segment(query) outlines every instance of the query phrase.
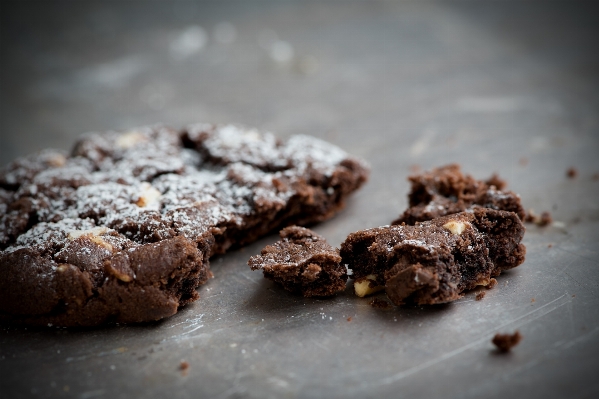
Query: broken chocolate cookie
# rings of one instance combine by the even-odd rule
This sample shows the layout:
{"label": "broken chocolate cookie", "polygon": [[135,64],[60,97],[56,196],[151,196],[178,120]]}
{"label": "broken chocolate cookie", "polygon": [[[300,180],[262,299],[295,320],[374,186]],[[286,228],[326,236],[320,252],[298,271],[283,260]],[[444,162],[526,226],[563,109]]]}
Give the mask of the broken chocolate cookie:
{"label": "broken chocolate cookie", "polygon": [[347,264],[352,271],[356,289],[366,281],[372,287],[384,287],[389,298],[397,305],[406,303],[427,304],[450,302],[461,297],[463,292],[479,285],[488,286],[493,277],[508,269],[518,266],[525,260],[525,246],[520,243],[525,231],[523,224],[515,213],[484,208],[476,208],[471,211],[454,214],[409,226],[405,225],[385,226],[351,233],[341,246],[342,263]]}
{"label": "broken chocolate cookie", "polygon": [[431,171],[409,177],[412,187],[408,196],[409,202],[409,208],[397,219],[391,223],[395,225],[404,223],[409,225],[447,215],[461,212],[478,207],[515,212],[522,221],[526,214],[518,195],[510,191],[502,191],[507,183],[495,174],[485,181],[475,179],[469,175],[462,173],[458,164],[453,164],[436,168]]}
{"label": "broken chocolate cookie", "polygon": [[304,297],[329,296],[345,289],[347,278],[347,270],[340,262],[339,251],[327,243],[325,239],[309,229],[295,226],[284,228],[280,233],[281,240],[272,245],[265,246],[260,255],[252,256],[248,262],[252,270],[262,270],[265,277],[281,285],[286,290],[303,295]]}
{"label": "broken chocolate cookie", "polygon": [[196,288],[210,276],[208,259],[212,255],[248,243],[269,232],[291,224],[308,224],[325,220],[342,208],[347,196],[363,184],[368,174],[367,165],[333,145],[309,136],[293,136],[284,142],[271,134],[234,125],[195,124],[180,131],[161,126],[140,127],[126,132],[89,133],[82,136],[70,155],[50,150],[18,159],[0,170],[0,320],[30,324],[79,325],[89,326],[112,322],[140,322],[157,320],[176,313],[179,307],[197,299]]}

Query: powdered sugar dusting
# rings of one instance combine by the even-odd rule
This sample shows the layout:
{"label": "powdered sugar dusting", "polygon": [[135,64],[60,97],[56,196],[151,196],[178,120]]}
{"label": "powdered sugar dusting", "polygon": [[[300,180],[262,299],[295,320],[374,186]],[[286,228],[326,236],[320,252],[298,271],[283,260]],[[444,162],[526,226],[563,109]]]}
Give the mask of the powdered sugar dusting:
{"label": "powdered sugar dusting", "polygon": [[34,248],[49,244],[57,247],[62,246],[70,232],[77,230],[90,230],[95,227],[95,223],[89,219],[71,219],[67,218],[55,223],[47,223],[43,222],[38,224],[24,234],[20,235],[17,239],[15,244],[7,248],[6,252],[13,252],[19,249],[26,248]]}
{"label": "powdered sugar dusting", "polygon": [[[181,235],[195,241],[212,228],[231,224],[242,226],[248,218],[261,213],[275,214],[285,208],[291,199],[298,195],[295,187],[306,182],[311,172],[330,177],[348,155],[337,147],[309,136],[294,136],[285,143],[269,133],[234,125],[197,124],[188,127],[183,134],[196,148],[184,148],[180,132],[161,126],[140,127],[124,132],[88,133],[83,135],[69,157],[60,152],[50,150],[17,160],[0,172],[0,199],[1,223],[0,246],[4,245],[8,253],[27,246],[34,247],[46,243],[45,248],[58,248],[70,231],[88,230],[100,227],[114,230],[115,234],[139,244]],[[334,186],[321,188],[325,196],[337,196]],[[8,225],[18,226],[11,230]],[[19,201],[20,206],[11,205]],[[9,206],[16,209],[9,212]]]}
{"label": "powdered sugar dusting", "polygon": [[304,170],[309,167],[313,169],[320,170],[327,176],[331,175],[338,164],[348,157],[348,154],[339,148],[329,143],[313,137],[304,135],[298,135],[290,138],[286,144],[283,151],[284,157],[288,157],[293,160],[294,165],[300,170]]}

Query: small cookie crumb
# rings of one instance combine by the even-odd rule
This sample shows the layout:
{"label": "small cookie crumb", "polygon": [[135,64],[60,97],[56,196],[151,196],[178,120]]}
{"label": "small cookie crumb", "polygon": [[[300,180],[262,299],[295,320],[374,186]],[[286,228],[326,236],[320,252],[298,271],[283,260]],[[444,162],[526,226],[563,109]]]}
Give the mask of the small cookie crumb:
{"label": "small cookie crumb", "polygon": [[566,173],[567,177],[571,179],[575,179],[578,175],[578,171],[576,168],[572,167],[570,167],[567,171]]}
{"label": "small cookie crumb", "polygon": [[492,340],[492,342],[497,348],[501,352],[508,352],[514,347],[522,340],[522,336],[517,329],[513,334],[503,334],[497,333]]}
{"label": "small cookie crumb", "polygon": [[522,157],[521,159],[520,157],[519,163],[521,166],[525,166],[528,165],[529,161],[528,158],[524,157]]}
{"label": "small cookie crumb", "polygon": [[347,321],[350,322],[352,321],[352,317],[351,316],[347,318]]}
{"label": "small cookie crumb", "polygon": [[599,180],[599,173],[594,173],[592,176],[592,180],[597,181]]}
{"label": "small cookie crumb", "polygon": [[534,223],[540,227],[544,227],[550,225],[553,221],[553,219],[550,213],[551,212],[543,211],[540,216],[536,214],[533,209],[529,209],[525,216],[524,221],[530,223]]}
{"label": "small cookie crumb", "polygon": [[181,371],[183,376],[187,375],[188,371],[188,370],[190,366],[188,362],[184,360],[182,360],[179,367]]}
{"label": "small cookie crumb", "polygon": [[420,173],[422,169],[420,165],[416,164],[414,164],[410,166],[410,172],[413,173]]}
{"label": "small cookie crumb", "polygon": [[485,297],[486,293],[485,291],[480,291],[476,293],[475,300],[478,301],[482,300]]}
{"label": "small cookie crumb", "polygon": [[491,278],[489,284],[487,285],[487,289],[490,289],[494,288],[497,284],[498,283],[496,279],[495,278]]}
{"label": "small cookie crumb", "polygon": [[374,298],[369,304],[374,308],[381,309],[386,309],[390,307],[390,305],[388,301],[382,300],[378,298]]}
{"label": "small cookie crumb", "polygon": [[539,222],[537,224],[542,227],[546,226],[552,223],[553,220],[551,215],[550,213],[545,211],[541,214]]}
{"label": "small cookie crumb", "polygon": [[552,248],[553,246],[553,244],[548,244],[548,248]]}
{"label": "small cookie crumb", "polygon": [[536,301],[535,298],[531,298],[531,303],[534,303]]}

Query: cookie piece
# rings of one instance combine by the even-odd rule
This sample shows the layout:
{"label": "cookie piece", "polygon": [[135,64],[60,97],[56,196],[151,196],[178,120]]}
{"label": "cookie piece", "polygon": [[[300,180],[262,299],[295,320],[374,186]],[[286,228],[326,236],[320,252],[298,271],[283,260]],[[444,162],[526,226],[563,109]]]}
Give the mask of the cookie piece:
{"label": "cookie piece", "polygon": [[455,164],[436,168],[431,171],[409,177],[412,187],[408,196],[409,202],[409,208],[398,218],[391,223],[395,225],[404,224],[413,225],[417,222],[429,220],[439,217],[468,210],[474,207],[481,207],[514,212],[523,220],[526,214],[518,195],[510,191],[502,191],[507,183],[495,174],[485,181],[475,179],[469,175],[462,174],[460,166]]}
{"label": "cookie piece", "polygon": [[403,225],[385,226],[351,233],[341,246],[342,263],[346,264],[353,272],[352,278],[358,283],[366,281],[375,286],[384,286],[388,297],[397,305],[406,303],[433,304],[453,301],[461,297],[463,292],[479,285],[488,286],[493,278],[503,271],[520,265],[525,259],[525,247],[520,242],[524,234],[525,228],[516,213],[476,207],[472,212],[463,212],[419,223],[413,226]]}
{"label": "cookie piece", "polygon": [[331,296],[345,289],[347,278],[347,269],[340,264],[341,258],[337,249],[328,244],[324,238],[308,229],[296,226],[290,226],[280,231],[281,240],[272,245],[265,246],[260,255],[251,256],[248,264],[252,270],[262,270],[265,277],[279,284],[286,290],[303,295],[305,297],[314,297]]}
{"label": "cookie piece", "polygon": [[553,223],[553,219],[550,212],[544,211],[540,215],[536,214],[533,209],[529,209],[524,219],[524,222],[533,223],[540,227],[545,227]]}
{"label": "cookie piece", "polygon": [[499,352],[506,353],[510,351],[514,347],[519,344],[522,339],[521,333],[517,330],[512,334],[508,334],[510,333],[504,334],[498,333],[493,337],[492,342],[496,347]]}
{"label": "cookie piece", "polygon": [[368,169],[364,162],[325,142],[308,136],[295,136],[283,142],[271,134],[232,125],[196,124],[179,131],[163,126],[140,127],[124,132],[89,133],[82,136],[69,156],[49,150],[17,160],[0,170],[0,320],[30,324],[79,325],[90,326],[116,321],[125,323],[157,320],[175,313],[179,307],[198,298],[195,289],[209,279],[209,256],[250,242],[265,234],[290,224],[308,224],[325,220],[342,208],[348,195],[359,188],[367,179]]}

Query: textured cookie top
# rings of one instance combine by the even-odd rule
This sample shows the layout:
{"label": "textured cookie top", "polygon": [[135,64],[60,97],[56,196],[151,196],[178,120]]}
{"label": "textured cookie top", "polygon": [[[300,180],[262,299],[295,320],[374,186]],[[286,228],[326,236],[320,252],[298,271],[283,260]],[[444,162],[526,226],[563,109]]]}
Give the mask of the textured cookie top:
{"label": "textured cookie top", "polygon": [[397,262],[398,253],[408,252],[421,262],[433,262],[449,260],[457,246],[464,247],[472,251],[479,251],[485,244],[481,233],[473,225],[474,213],[460,213],[413,225],[398,225],[384,226],[363,230],[350,234],[341,246],[341,255],[344,261],[353,272],[353,278],[357,279],[372,274],[378,275],[382,283],[383,272]]}
{"label": "textured cookie top", "polygon": [[454,213],[462,212],[478,206],[493,209],[515,212],[523,220],[525,212],[520,202],[520,196],[510,191],[502,191],[507,184],[495,174],[486,180],[478,180],[469,175],[462,173],[459,165],[451,164],[417,175],[410,176],[411,190],[408,196],[410,208],[391,224],[413,224],[420,221],[424,221]]}
{"label": "textured cookie top", "polygon": [[489,286],[493,277],[505,270],[523,263],[526,250],[520,242],[524,233],[524,228],[516,213],[476,207],[473,211],[449,215],[411,226],[405,225],[386,226],[360,231],[349,235],[341,247],[342,261],[352,269],[357,293],[368,292],[363,286],[384,286],[389,298],[397,305],[409,302],[420,304],[431,304],[449,302],[460,298],[463,292],[479,285]]}
{"label": "textured cookie top", "polygon": [[113,132],[85,134],[75,146],[72,156],[47,150],[35,155],[17,160],[0,171],[0,206],[4,211],[0,220],[0,248],[6,252],[47,241],[51,230],[63,235],[72,230],[101,226],[116,230],[136,243],[153,242],[179,235],[195,240],[212,227],[231,223],[240,225],[259,208],[282,208],[297,191],[293,185],[311,179],[330,180],[344,160],[363,172],[352,181],[354,190],[366,177],[366,169],[363,164],[336,147],[317,139],[306,136],[293,137],[286,142],[278,141],[272,134],[233,125],[192,125],[181,133],[169,128],[160,126],[138,128],[122,133]]}
{"label": "textured cookie top", "polygon": [[308,229],[296,226],[291,226],[282,230],[280,233],[281,240],[271,245],[266,246],[261,252],[261,255],[251,257],[248,263],[252,270],[267,270],[291,268],[303,263],[310,262],[318,262],[324,260],[331,260],[338,263],[342,260],[336,249],[326,242],[324,238]]}
{"label": "textured cookie top", "polygon": [[472,211],[449,215],[424,222],[419,222],[414,225],[393,225],[367,229],[350,234],[340,248],[343,260],[353,272],[356,279],[372,274],[377,274],[382,281],[381,273],[395,264],[398,260],[398,254],[410,254],[415,262],[427,263],[445,262],[451,260],[457,252],[463,258],[471,254],[481,254],[494,263],[493,267],[499,270],[517,266],[524,261],[523,255],[515,256],[525,231],[523,224],[515,213],[482,208],[477,208]]}
{"label": "textured cookie top", "polygon": [[341,260],[337,249],[328,244],[324,238],[308,229],[296,226],[291,226],[284,229],[280,232],[281,240],[264,248],[260,255],[252,256],[248,262],[252,270],[262,270],[265,277],[274,281],[287,290],[307,297],[318,296],[329,296],[344,290],[347,278],[347,272],[346,267],[340,264]]}

